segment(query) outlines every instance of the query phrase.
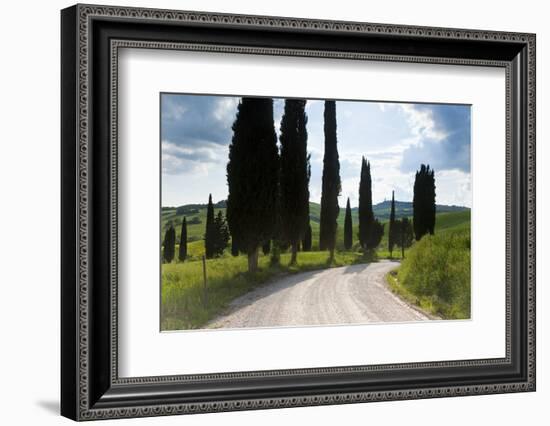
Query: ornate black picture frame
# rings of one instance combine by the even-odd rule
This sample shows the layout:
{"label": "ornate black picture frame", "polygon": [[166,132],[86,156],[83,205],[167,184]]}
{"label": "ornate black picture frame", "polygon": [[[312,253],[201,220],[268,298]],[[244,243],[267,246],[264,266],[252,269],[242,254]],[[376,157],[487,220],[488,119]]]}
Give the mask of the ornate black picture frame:
{"label": "ornate black picture frame", "polygon": [[[535,35],[530,34],[237,15],[86,5],[77,5],[61,11],[62,97],[62,183],[61,382],[61,414],[75,420],[84,420],[255,409],[529,391],[535,391]],[[117,52],[120,47],[191,50],[369,60],[503,67],[506,71],[506,162],[506,354],[505,358],[404,364],[331,366],[325,368],[177,376],[119,378],[117,364],[117,127]]]}

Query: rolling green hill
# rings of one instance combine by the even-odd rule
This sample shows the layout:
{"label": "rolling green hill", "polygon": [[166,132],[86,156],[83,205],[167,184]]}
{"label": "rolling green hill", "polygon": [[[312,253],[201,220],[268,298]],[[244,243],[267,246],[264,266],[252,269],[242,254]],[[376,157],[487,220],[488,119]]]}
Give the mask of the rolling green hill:
{"label": "rolling green hill", "polygon": [[[185,214],[188,225],[188,249],[190,257],[200,256],[204,250],[203,239],[206,221],[206,204],[191,204],[177,207],[163,207],[161,213],[161,239],[163,238],[166,227],[170,222],[176,226],[176,235],[178,241],[181,230],[181,222]],[[464,207],[437,205],[436,232],[468,226],[470,222],[470,209]],[[380,246],[381,250],[387,248],[387,238],[390,201],[385,201],[372,207],[375,215],[385,226],[385,233]],[[319,237],[319,227],[320,205],[316,203],[310,203],[310,213],[312,232],[313,250],[317,249]],[[396,201],[396,218],[405,216],[412,217],[412,203]],[[338,225],[337,247],[341,248],[343,244],[343,229],[345,209],[341,207],[338,219]],[[354,243],[357,239],[358,229],[358,209],[352,209],[353,234]],[[225,215],[225,200],[214,205],[215,215],[220,209]]]}

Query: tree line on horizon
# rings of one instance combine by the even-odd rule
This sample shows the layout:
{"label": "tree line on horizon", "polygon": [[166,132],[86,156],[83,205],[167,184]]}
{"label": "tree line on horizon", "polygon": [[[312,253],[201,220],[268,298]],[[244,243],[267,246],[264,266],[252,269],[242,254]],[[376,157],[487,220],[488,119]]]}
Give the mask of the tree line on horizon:
{"label": "tree line on horizon", "polygon": [[[271,254],[271,261],[276,264],[282,251],[291,250],[291,265],[296,263],[298,250],[310,251],[312,246],[309,207],[310,156],[307,151],[307,128],[306,99],[285,99],[278,146],[273,117],[273,98],[243,98],[238,105],[235,121],[232,126],[233,134],[229,149],[227,172],[228,194],[225,219],[221,210],[215,217],[211,194],[208,201],[205,238],[205,256],[211,258],[221,255],[231,239],[231,254],[237,256],[240,252],[247,255],[249,272],[257,271],[260,248],[266,254]],[[341,192],[340,168],[337,141],[336,104],[334,100],[326,100],[324,107],[324,149],[320,217],[319,249],[329,251],[329,263],[334,259],[339,210],[338,197]],[[427,233],[433,234],[435,222],[435,179],[433,169],[423,164],[415,176],[412,225],[408,218],[396,219],[393,192],[389,229],[388,247],[391,255],[394,246],[402,247],[402,251],[412,244],[413,223],[416,241]],[[380,244],[385,226],[374,217],[372,201],[372,182],[369,162],[363,156],[360,174],[359,193],[359,231],[357,236],[361,249],[365,252],[373,250]],[[163,260],[170,263],[175,255],[175,229],[171,226],[166,230],[163,245]],[[344,225],[344,246],[347,251],[353,246],[353,227],[348,197]],[[178,259],[184,262],[187,252],[187,220],[183,218]]]}

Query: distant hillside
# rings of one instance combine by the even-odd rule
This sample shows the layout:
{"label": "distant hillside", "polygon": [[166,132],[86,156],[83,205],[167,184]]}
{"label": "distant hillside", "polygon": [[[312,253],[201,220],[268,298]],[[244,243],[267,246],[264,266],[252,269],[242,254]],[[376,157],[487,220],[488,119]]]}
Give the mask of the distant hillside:
{"label": "distant hillside", "polygon": [[[373,208],[374,216],[382,221],[389,220],[391,205],[391,201],[384,201],[374,205]],[[411,218],[413,214],[412,202],[402,201],[395,201],[395,207],[396,217],[398,218],[406,216]],[[444,213],[465,211],[470,210],[469,208],[460,206],[448,205],[436,205],[436,213]],[[317,203],[310,202],[310,217],[313,222],[319,223],[320,213],[320,205]],[[340,206],[340,215],[337,221],[343,225],[345,210],[345,206]],[[352,219],[355,224],[358,219],[358,208],[352,208]]]}
{"label": "distant hillside", "polygon": [[[197,239],[202,239],[206,220],[206,204],[188,204],[176,207],[162,207],[162,231],[165,231],[165,224],[172,223],[176,227],[178,233],[183,216],[187,216],[188,230],[188,236],[191,241]],[[384,201],[373,206],[374,215],[382,222],[386,222],[389,220],[391,201]],[[320,219],[320,205],[317,203],[310,202],[310,218],[314,234],[318,233],[318,226]],[[406,216],[412,218],[412,202],[396,201],[396,217],[399,218]],[[468,212],[468,219],[470,209],[466,207],[442,205],[436,205],[436,213],[439,215],[445,213],[449,213]],[[345,210],[345,206],[340,206],[340,213],[338,219],[339,228],[343,229]],[[215,214],[218,210],[222,210],[225,215],[226,203],[225,199],[214,204]],[[358,223],[358,208],[352,208],[352,220],[355,227]]]}
{"label": "distant hillside", "polygon": [[[188,231],[189,253],[194,256],[202,255],[204,251],[204,244],[203,239],[205,231],[206,217],[206,204],[190,204],[177,207],[163,207],[161,214],[161,239],[163,238],[167,225],[171,224],[175,226],[177,238],[179,238],[182,220],[185,215],[188,225]],[[436,233],[470,226],[470,209],[465,207],[437,205],[436,228]],[[381,248],[387,247],[388,222],[391,202],[385,201],[373,207],[375,216],[385,225]],[[313,246],[316,250],[319,238],[319,223],[320,205],[316,203],[310,203],[310,215],[313,239]],[[396,201],[396,218],[406,216],[412,219],[412,203]],[[343,243],[343,228],[345,212],[345,207],[341,206],[338,221],[337,247],[341,247]],[[355,207],[352,212],[354,242],[358,232],[358,211]],[[222,201],[214,205],[215,215],[220,209],[225,215],[226,202]]]}
{"label": "distant hillside", "polygon": [[[387,200],[377,204],[373,206],[373,211],[376,218],[383,219],[389,219],[391,207],[391,200]],[[412,216],[413,210],[412,206],[412,202],[399,201],[395,201],[395,208],[397,217],[406,216]],[[436,213],[458,212],[461,211],[469,210],[469,208],[461,206],[449,205],[436,205]]]}

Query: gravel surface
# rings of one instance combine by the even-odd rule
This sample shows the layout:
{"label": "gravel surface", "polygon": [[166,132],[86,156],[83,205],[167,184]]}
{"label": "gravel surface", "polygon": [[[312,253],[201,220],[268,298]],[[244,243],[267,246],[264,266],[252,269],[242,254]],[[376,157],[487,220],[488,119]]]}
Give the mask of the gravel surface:
{"label": "gravel surface", "polygon": [[215,319],[207,325],[211,328],[228,328],[294,326],[386,322],[404,322],[430,320],[428,316],[417,309],[413,308],[389,290],[385,281],[385,275],[391,270],[398,266],[398,262],[383,261],[375,263],[355,265],[289,275],[260,287],[237,299],[232,302],[228,313]]}

